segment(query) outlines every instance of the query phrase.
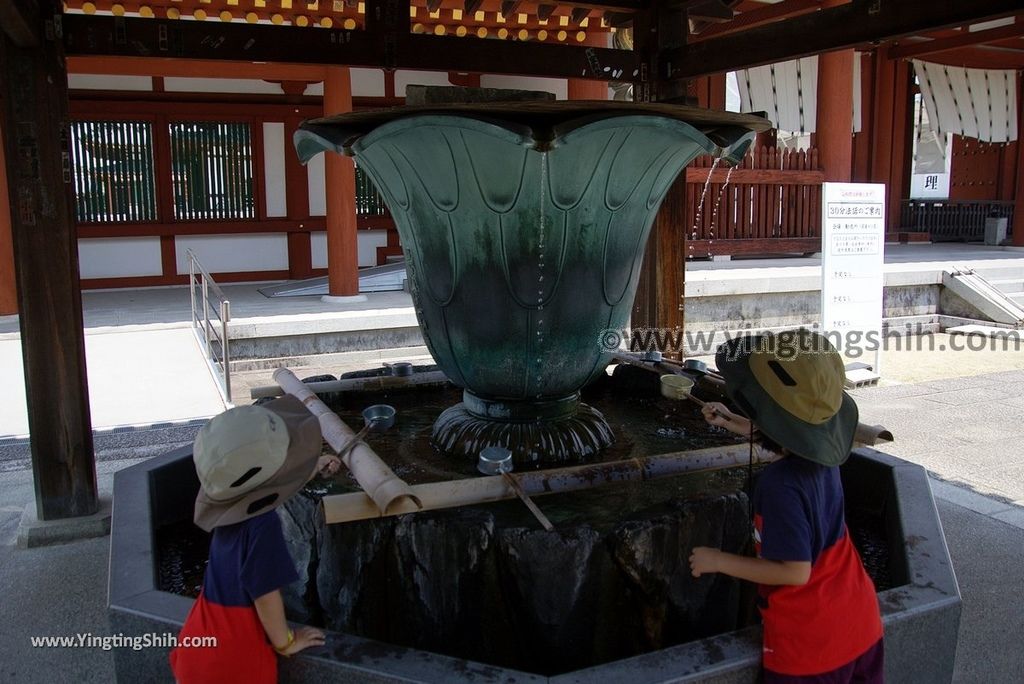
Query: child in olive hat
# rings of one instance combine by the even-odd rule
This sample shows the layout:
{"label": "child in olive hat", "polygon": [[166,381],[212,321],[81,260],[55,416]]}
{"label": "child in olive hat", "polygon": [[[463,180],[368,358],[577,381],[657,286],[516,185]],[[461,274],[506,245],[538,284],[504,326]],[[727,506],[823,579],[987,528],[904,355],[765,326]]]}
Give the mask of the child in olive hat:
{"label": "child in olive hat", "polygon": [[[308,626],[293,632],[287,625],[280,589],[299,578],[287,548],[276,508],[301,489],[316,472],[328,475],[337,471],[340,462],[334,456],[321,456],[322,438],[318,420],[295,397],[286,396],[259,406],[239,406],[214,417],[198,432],[192,457],[202,486],[195,502],[195,524],[212,534],[203,587],[178,636],[178,646],[170,654],[171,667],[178,683],[217,682],[277,683],[277,655],[289,656],[306,648],[324,644],[324,633]],[[215,647],[187,647],[194,637],[216,637]]]}
{"label": "child in olive hat", "polygon": [[841,355],[824,337],[806,330],[734,339],[718,348],[716,364],[726,383],[726,393],[747,418],[732,413],[721,403],[710,403],[703,408],[706,421],[753,439],[755,428],[785,456],[763,469],[753,496],[755,559],[705,547],[694,548],[690,561],[693,576],[716,572],[758,583],[763,632],[764,682],[883,682],[883,631],[875,589],[850,538],[844,519],[844,499],[838,466],[848,458],[858,420],[857,406],[843,390],[845,371]]}

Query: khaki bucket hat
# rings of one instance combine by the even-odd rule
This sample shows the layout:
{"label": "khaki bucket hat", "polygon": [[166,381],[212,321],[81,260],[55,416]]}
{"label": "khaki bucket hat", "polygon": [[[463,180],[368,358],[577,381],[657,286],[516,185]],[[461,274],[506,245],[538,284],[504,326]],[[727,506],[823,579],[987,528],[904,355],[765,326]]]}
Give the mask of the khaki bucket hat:
{"label": "khaki bucket hat", "polygon": [[318,420],[298,399],[288,395],[262,405],[236,407],[214,417],[200,429],[194,444],[193,458],[201,486],[195,505],[194,520],[197,526],[207,531],[246,520],[277,507],[303,487],[315,470],[322,448],[322,437]]}
{"label": "khaki bucket hat", "polygon": [[812,331],[802,329],[773,334],[753,335],[733,339],[721,345],[716,353],[716,365],[725,380],[727,394],[767,437],[797,456],[827,466],[839,465],[848,459],[859,418],[856,402],[844,391],[845,369],[841,355],[825,337]]}

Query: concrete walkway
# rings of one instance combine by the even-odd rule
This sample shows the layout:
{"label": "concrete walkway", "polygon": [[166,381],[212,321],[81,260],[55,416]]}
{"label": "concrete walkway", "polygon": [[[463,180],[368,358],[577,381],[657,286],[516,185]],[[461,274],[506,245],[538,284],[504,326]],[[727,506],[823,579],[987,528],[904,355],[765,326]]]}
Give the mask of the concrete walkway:
{"label": "concrete walkway", "polygon": [[[95,430],[171,422],[180,422],[209,417],[224,410],[225,404],[190,328],[99,331],[88,330],[85,336],[87,372],[92,423]],[[29,433],[20,338],[0,340],[0,382],[7,392],[0,408],[0,438],[25,438]]]}

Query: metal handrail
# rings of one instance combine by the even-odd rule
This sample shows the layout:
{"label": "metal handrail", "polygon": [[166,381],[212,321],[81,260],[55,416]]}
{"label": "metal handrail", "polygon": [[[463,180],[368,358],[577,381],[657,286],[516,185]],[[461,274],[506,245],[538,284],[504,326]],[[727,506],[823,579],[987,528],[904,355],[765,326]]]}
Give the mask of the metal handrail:
{"label": "metal handrail", "polygon": [[[217,383],[225,403],[231,404],[230,348],[228,334],[228,325],[230,321],[230,302],[223,291],[199,262],[192,250],[188,248],[187,255],[189,266],[189,281],[191,304],[192,327],[205,358]],[[219,341],[220,359],[217,358],[217,345]],[[211,300],[211,293],[216,298],[216,302]],[[197,298],[197,287],[201,290]]]}

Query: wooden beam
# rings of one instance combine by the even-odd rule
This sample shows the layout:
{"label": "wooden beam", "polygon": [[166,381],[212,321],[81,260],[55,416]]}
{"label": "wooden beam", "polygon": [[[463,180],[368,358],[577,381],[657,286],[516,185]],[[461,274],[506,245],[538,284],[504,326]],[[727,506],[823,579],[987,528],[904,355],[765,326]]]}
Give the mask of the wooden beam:
{"label": "wooden beam", "polygon": [[820,0],[785,0],[780,3],[762,6],[758,9],[744,12],[737,15],[729,22],[724,24],[709,26],[691,36],[690,42],[693,43],[728,34],[734,33],[802,14],[818,10],[820,6]]}
{"label": "wooden beam", "polygon": [[687,10],[687,15],[690,19],[717,23],[728,22],[732,20],[734,16],[733,10],[727,6],[720,0],[709,0],[695,5]]}
{"label": "wooden beam", "polygon": [[588,2],[562,1],[556,2],[559,6],[584,9],[617,12],[634,12],[644,10],[653,4],[657,4],[658,0],[617,0],[606,2]]}
{"label": "wooden beam", "polygon": [[4,139],[19,301],[20,326],[37,514],[42,521],[95,514],[99,508],[87,383],[77,246],[72,206],[72,183],[66,74],[60,42],[45,37],[36,46],[20,47],[5,34],[0,34],[0,54],[5,90],[2,107]]}
{"label": "wooden beam", "polygon": [[37,0],[4,0],[0,5],[0,27],[16,47],[25,48],[38,46],[42,40],[39,28],[44,24],[41,20],[41,11]]}
{"label": "wooden beam", "polygon": [[578,24],[588,17],[590,13],[590,8],[574,8],[571,13],[571,20],[573,24]]}
{"label": "wooden beam", "polygon": [[854,47],[862,44],[1002,17],[1020,11],[1019,0],[975,0],[968,2],[925,0],[903,0],[899,2],[878,2],[874,0],[853,0],[848,4],[793,18],[781,23],[762,26],[720,38],[704,41],[661,52],[661,76],[670,79],[680,79],[793,59],[805,56]]}
{"label": "wooden beam", "polygon": [[464,5],[464,13],[467,15],[471,15],[480,9],[483,3],[483,0],[464,0],[463,7]]}
{"label": "wooden beam", "polygon": [[892,48],[890,54],[892,58],[909,58],[941,52],[955,48],[980,45],[993,41],[1024,36],[1024,20],[1009,25],[982,31],[974,32],[963,30],[956,36],[903,44]]}
{"label": "wooden beam", "polygon": [[[381,24],[367,31],[352,31],[214,22],[167,22],[150,19],[120,18],[91,15],[64,15],[64,35],[68,53],[77,56],[111,56],[186,59],[238,62],[294,63],[295,56],[301,53],[304,63],[312,65],[339,65],[446,71],[471,71],[487,73],[601,79],[631,79],[639,66],[639,58],[631,52],[612,49],[530,42],[466,39],[447,36],[419,35],[389,30]],[[266,64],[267,73],[275,72],[273,64]],[[372,24],[368,8],[367,23]]]}
{"label": "wooden beam", "polygon": [[543,21],[547,21],[552,15],[557,6],[553,4],[538,4],[536,13],[539,20]]}
{"label": "wooden beam", "polygon": [[639,68],[639,58],[632,52],[607,48],[564,45],[530,42],[466,39],[454,37],[410,34],[398,46],[398,65],[403,68],[446,71],[471,71],[480,73],[528,75],[603,80],[628,80]]}
{"label": "wooden beam", "polygon": [[164,57],[101,56],[67,56],[67,69],[69,74],[90,74],[158,77],[256,79],[272,81],[307,81],[318,82],[324,79],[325,70],[324,65],[240,62],[195,59],[183,60]]}
{"label": "wooden beam", "polygon": [[524,4],[523,0],[504,0],[501,4],[501,14],[506,17],[510,17],[518,13]]}
{"label": "wooden beam", "polygon": [[701,240],[689,241],[688,246],[692,253],[699,256],[777,254],[795,253],[806,254],[821,251],[821,240],[819,236],[810,238],[752,238]]}

